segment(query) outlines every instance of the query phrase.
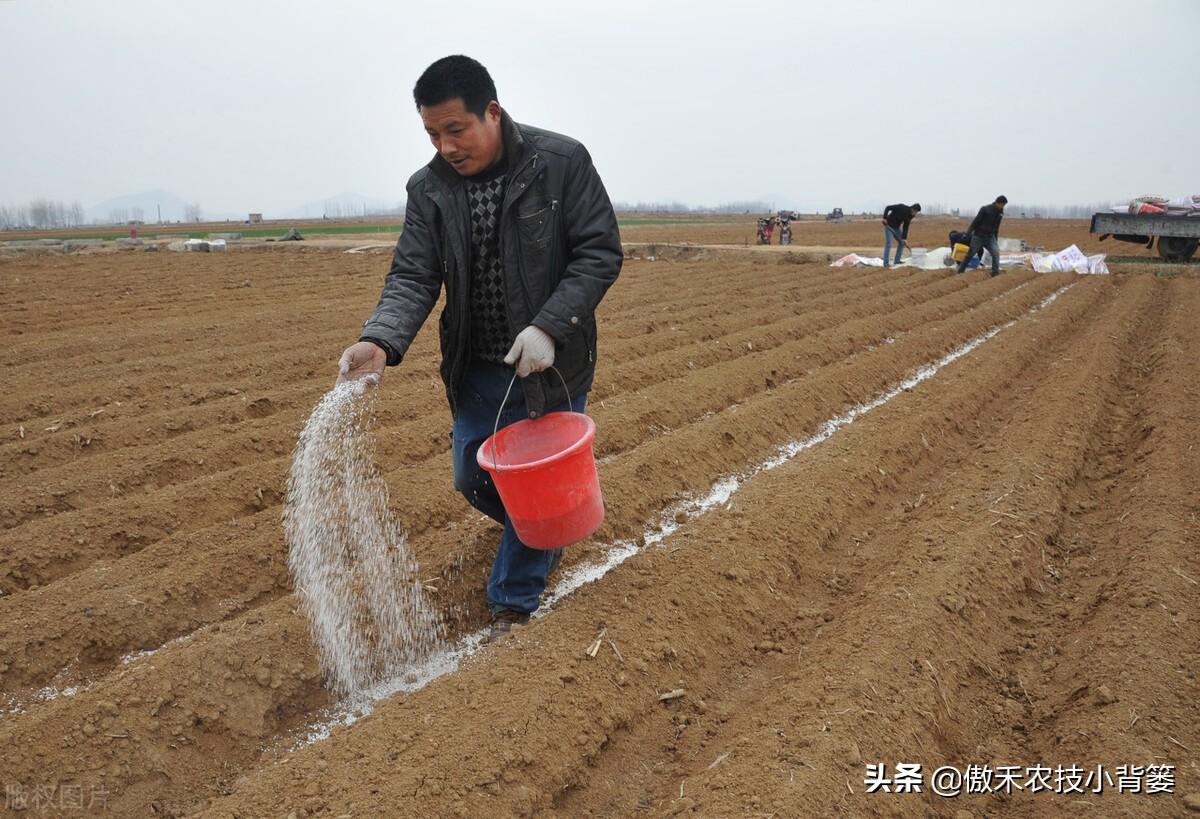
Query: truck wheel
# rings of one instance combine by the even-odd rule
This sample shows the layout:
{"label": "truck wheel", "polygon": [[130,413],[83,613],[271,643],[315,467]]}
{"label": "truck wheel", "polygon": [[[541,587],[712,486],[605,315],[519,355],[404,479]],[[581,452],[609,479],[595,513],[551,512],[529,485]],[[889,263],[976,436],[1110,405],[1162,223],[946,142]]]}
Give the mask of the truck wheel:
{"label": "truck wheel", "polygon": [[1160,257],[1167,261],[1178,262],[1185,262],[1191,259],[1200,244],[1200,240],[1183,237],[1159,237],[1157,245]]}

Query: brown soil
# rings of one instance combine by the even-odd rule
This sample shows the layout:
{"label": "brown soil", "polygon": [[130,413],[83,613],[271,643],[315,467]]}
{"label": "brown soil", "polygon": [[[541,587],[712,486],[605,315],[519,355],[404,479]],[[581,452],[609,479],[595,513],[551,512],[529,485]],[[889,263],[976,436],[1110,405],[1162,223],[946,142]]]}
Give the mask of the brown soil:
{"label": "brown soil", "polygon": [[[1193,347],[1200,282],[1121,273],[1111,277],[850,270],[756,254],[630,262],[601,310],[600,369],[591,401],[609,518],[594,539],[569,550],[564,570],[599,559],[613,541],[636,538],[672,504],[750,468],[993,327],[996,337],[779,467],[747,479],[735,495],[561,602],[548,614],[419,691],[380,702],[371,716],[299,751],[287,750],[332,705],[290,589],[279,512],[295,434],[332,380],[335,359],[375,300],[383,273],[379,256],[308,252],[13,258],[2,260],[0,454],[0,781],[19,789],[76,787],[104,798],[91,812],[130,816],[746,815],[1171,815],[1184,811],[1182,795],[1200,790],[1197,665],[1200,597],[1197,365]],[[395,507],[454,639],[484,624],[483,586],[497,534],[453,492],[435,336],[429,329],[384,381],[377,436]],[[967,796],[863,793],[866,763],[1176,765],[1177,795]],[[812,230],[864,236],[875,225],[813,225]],[[605,628],[600,652],[584,653]]]}

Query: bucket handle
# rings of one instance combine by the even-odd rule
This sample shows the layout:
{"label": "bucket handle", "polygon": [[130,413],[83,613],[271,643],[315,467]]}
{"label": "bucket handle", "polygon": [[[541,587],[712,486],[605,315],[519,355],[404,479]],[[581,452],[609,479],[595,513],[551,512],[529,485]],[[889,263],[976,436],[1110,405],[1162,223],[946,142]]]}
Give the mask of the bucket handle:
{"label": "bucket handle", "polygon": [[[515,370],[497,414],[492,437],[493,469],[498,469],[498,442],[496,436],[498,429],[499,421],[510,396],[512,388],[518,376]],[[569,388],[562,373],[555,367],[549,367],[558,375],[562,383],[567,396],[568,408],[573,406],[571,399]]]}

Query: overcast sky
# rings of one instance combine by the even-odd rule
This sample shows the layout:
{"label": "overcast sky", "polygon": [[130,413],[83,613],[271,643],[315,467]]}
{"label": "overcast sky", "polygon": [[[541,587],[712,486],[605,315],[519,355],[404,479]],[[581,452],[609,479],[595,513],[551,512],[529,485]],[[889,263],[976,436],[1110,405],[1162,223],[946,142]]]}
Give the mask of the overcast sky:
{"label": "overcast sky", "polygon": [[413,81],[430,62],[449,53],[468,53],[491,69],[502,106],[518,120],[569,134],[587,144],[614,201],[683,201],[694,205],[757,199],[806,210],[857,209],[908,200],[974,207],[1003,192],[1015,203],[1118,201],[1142,193],[1200,193],[1200,4],[1197,0],[940,2],[708,2],[375,2],[192,2],[153,0],[0,0],[0,204],[19,204],[40,196],[92,205],[111,197],[162,187],[212,212],[279,211],[347,191],[390,201],[402,200],[406,179],[433,155],[410,98]]}

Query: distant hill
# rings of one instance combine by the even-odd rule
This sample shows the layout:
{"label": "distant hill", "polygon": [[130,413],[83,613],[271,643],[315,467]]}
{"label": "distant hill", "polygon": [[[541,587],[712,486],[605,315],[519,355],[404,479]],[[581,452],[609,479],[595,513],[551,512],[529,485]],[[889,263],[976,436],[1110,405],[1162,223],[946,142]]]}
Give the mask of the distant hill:
{"label": "distant hill", "polygon": [[342,218],[389,213],[403,214],[404,201],[386,200],[351,192],[346,192],[301,205],[281,213],[264,213],[265,218],[276,219],[317,219],[327,216],[331,218]]}
{"label": "distant hill", "polygon": [[[168,191],[159,189],[113,197],[86,209],[87,220],[102,223],[117,221],[139,220],[149,223],[156,223],[160,218],[165,222],[185,221],[189,202]],[[246,214],[208,211],[200,204],[200,217],[206,221],[219,221],[227,219],[245,220]]]}

